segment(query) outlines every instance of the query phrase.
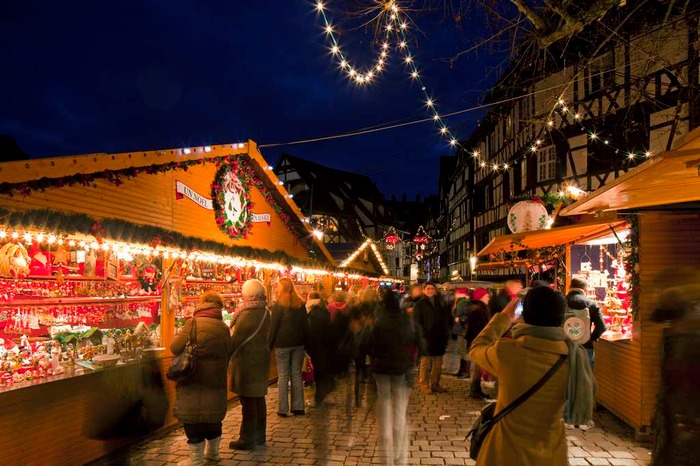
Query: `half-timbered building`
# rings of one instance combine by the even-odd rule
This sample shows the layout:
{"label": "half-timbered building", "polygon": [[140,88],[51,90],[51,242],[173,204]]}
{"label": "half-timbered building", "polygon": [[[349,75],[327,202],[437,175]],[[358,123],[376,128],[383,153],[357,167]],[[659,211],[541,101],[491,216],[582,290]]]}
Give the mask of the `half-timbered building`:
{"label": "half-timbered building", "polygon": [[[450,272],[466,276],[470,271],[469,258],[496,236],[506,234],[508,209],[518,198],[563,192],[570,186],[592,192],[623,174],[652,155],[671,148],[674,142],[700,123],[699,74],[699,7],[687,4],[683,10],[655,3],[633,11],[624,6],[614,13],[619,19],[619,27],[611,27],[612,21],[603,22],[543,51],[531,52],[525,46],[506,74],[488,94],[489,112],[457,152],[457,168],[442,191],[448,224],[452,225],[447,255]],[[479,270],[479,275],[511,275],[522,271],[513,269]]]}

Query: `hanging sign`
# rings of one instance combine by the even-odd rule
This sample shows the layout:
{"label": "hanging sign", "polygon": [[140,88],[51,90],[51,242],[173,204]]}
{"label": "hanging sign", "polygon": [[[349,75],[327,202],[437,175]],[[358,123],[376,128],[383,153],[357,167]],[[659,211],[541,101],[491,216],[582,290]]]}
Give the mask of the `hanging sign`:
{"label": "hanging sign", "polygon": [[191,188],[184,183],[180,181],[176,181],[176,199],[180,200],[184,197],[187,197],[200,206],[206,209],[210,210],[214,210],[212,199],[207,198],[199,194]]}
{"label": "hanging sign", "polygon": [[508,227],[512,233],[519,233],[529,231],[542,230],[546,228],[549,217],[546,207],[542,203],[533,201],[526,200],[517,203],[512,207],[508,213],[507,222]]}

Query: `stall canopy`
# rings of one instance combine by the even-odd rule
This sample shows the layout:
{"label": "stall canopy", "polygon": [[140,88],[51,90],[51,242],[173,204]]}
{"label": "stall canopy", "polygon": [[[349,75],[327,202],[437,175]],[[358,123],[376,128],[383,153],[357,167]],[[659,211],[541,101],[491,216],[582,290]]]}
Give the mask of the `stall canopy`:
{"label": "stall canopy", "polygon": [[595,220],[574,225],[544,230],[531,231],[515,234],[498,236],[491,240],[487,246],[479,252],[478,257],[502,252],[513,252],[528,249],[536,249],[586,241],[610,234],[613,230],[618,231],[624,228],[625,220]]}
{"label": "stall canopy", "polygon": [[675,150],[659,154],[596,191],[594,195],[590,195],[581,199],[562,210],[561,215],[576,215],[595,212],[625,209],[635,209],[700,201],[700,129],[696,129],[687,136],[684,143]]}

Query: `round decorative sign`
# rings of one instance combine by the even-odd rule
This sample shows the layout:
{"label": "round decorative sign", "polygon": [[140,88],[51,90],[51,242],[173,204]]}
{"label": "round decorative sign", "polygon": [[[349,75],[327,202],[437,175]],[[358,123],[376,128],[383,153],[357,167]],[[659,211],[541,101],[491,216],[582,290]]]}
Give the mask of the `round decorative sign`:
{"label": "round decorative sign", "polygon": [[252,216],[251,210],[252,204],[247,183],[236,172],[237,165],[224,164],[218,169],[212,188],[212,196],[216,221],[222,231],[233,239],[245,238],[250,231]]}
{"label": "round decorative sign", "polygon": [[512,233],[517,233],[537,230],[541,230],[546,228],[549,217],[546,207],[542,204],[538,202],[526,200],[516,203],[510,210],[508,214],[507,223],[509,228]]}
{"label": "round decorative sign", "polygon": [[564,326],[564,331],[569,338],[575,342],[577,342],[585,337],[585,333],[584,328],[585,324],[583,320],[577,317],[571,317],[565,320]]}

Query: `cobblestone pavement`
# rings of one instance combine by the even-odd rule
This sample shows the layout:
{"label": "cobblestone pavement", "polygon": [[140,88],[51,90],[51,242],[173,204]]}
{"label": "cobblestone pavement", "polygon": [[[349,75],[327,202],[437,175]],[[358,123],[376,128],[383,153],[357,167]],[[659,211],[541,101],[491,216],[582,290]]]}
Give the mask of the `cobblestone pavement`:
{"label": "cobblestone pavement", "polygon": [[[377,429],[373,413],[374,396],[369,385],[363,384],[361,407],[355,408],[351,402],[353,398],[347,384],[341,383],[323,407],[308,407],[306,415],[283,418],[277,416],[277,390],[271,386],[267,399],[268,419],[267,447],[251,452],[239,452],[228,449],[228,443],[237,438],[241,416],[240,405],[231,402],[224,424],[221,447],[222,465],[251,465],[274,464],[297,465],[364,465],[381,464],[380,448],[377,444]],[[485,403],[468,400],[466,396],[468,381],[448,377],[443,377],[443,385],[448,389],[448,393],[427,395],[415,388],[411,395],[408,411],[408,426],[410,430],[408,464],[423,465],[473,465],[474,461],[470,459],[464,436]],[[650,457],[648,449],[631,440],[632,431],[609,413],[604,412],[596,415],[596,426],[588,430],[567,429],[570,465],[648,465]],[[188,452],[184,432],[180,427],[163,437],[143,444],[132,450],[130,464],[152,466],[176,463],[186,459]],[[306,401],[313,399],[312,389],[305,389]]]}

